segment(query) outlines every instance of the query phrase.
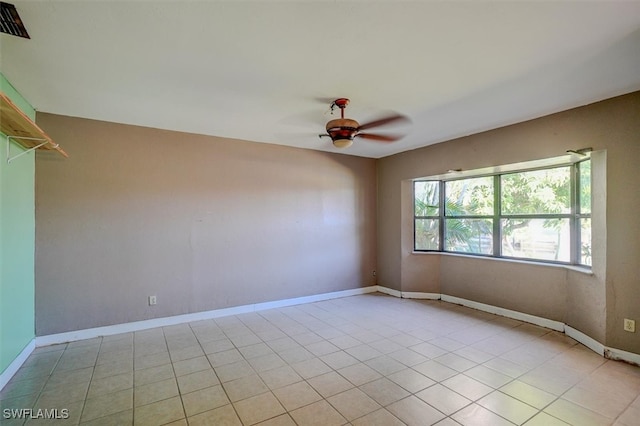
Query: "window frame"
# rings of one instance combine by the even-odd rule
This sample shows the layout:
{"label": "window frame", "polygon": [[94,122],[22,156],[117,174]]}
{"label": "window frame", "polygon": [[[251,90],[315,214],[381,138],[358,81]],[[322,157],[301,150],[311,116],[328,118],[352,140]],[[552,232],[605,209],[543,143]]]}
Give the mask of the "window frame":
{"label": "window frame", "polygon": [[[463,176],[423,178],[413,180],[412,191],[413,213],[414,219],[413,228],[413,251],[419,253],[427,252],[434,253],[448,253],[465,256],[511,259],[525,262],[557,264],[591,268],[591,264],[582,263],[582,242],[581,221],[592,218],[592,206],[587,213],[581,210],[581,166],[592,159],[588,156],[580,160],[541,166],[525,167],[509,170],[479,173],[475,174],[471,171]],[[502,176],[533,171],[555,169],[569,167],[570,203],[569,213],[502,214]],[[569,219],[569,238],[570,252],[569,261],[544,259],[528,257],[507,256],[502,253],[502,223],[503,219]],[[493,177],[493,215],[470,214],[466,215],[446,215],[446,182],[471,179],[489,176]],[[449,250],[446,246],[446,233],[447,219],[492,219],[492,253],[478,253]],[[416,215],[416,186],[417,182],[437,182],[439,194],[438,215]],[[417,220],[438,220],[438,249],[424,249],[416,247],[417,239]],[[592,173],[590,168],[590,180],[592,180]]]}

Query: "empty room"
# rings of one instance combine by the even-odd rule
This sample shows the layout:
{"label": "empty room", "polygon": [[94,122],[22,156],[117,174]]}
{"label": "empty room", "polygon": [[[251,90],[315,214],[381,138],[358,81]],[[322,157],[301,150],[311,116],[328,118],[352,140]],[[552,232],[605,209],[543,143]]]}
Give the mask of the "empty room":
{"label": "empty room", "polygon": [[551,2],[311,1],[118,1],[14,0],[0,5],[0,421],[2,425],[60,424],[87,425],[640,425],[640,329],[640,174],[634,158],[640,158],[640,1]]}

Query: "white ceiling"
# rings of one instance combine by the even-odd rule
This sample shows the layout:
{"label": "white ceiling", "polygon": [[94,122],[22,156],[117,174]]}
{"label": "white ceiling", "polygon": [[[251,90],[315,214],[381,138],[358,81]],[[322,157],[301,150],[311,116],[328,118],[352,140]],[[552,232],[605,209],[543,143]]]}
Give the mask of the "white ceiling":
{"label": "white ceiling", "polygon": [[387,132],[408,134],[393,145],[360,140],[342,153],[377,158],[560,111],[640,89],[640,2],[518,1],[508,2],[296,1],[284,2],[262,1],[14,1],[32,40],[0,35],[0,70],[38,111],[159,128],[337,152],[328,138],[318,138],[330,116],[329,101],[340,96],[352,99],[346,115],[363,123],[394,111],[410,117],[411,125],[382,127]]}

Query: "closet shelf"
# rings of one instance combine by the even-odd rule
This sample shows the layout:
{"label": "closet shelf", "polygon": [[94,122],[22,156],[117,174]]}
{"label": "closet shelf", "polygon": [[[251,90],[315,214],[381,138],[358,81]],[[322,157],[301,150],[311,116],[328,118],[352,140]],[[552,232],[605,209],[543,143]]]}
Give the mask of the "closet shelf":
{"label": "closet shelf", "polygon": [[[0,92],[0,131],[6,135],[8,140],[8,151],[11,141],[15,142],[25,148],[29,151],[34,149],[45,150],[55,150],[65,157],[69,155],[61,148],[7,97],[4,93]],[[8,157],[8,162],[21,155],[20,153],[12,158]]]}

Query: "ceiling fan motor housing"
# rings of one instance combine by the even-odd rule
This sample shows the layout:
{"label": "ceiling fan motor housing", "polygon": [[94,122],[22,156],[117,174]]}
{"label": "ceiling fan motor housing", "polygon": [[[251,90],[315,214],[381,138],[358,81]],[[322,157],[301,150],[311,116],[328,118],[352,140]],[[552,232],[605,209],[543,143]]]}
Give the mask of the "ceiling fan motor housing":
{"label": "ceiling fan motor housing", "polygon": [[359,123],[354,120],[346,118],[340,118],[329,121],[326,126],[326,130],[336,147],[344,148],[350,146],[354,138],[358,131]]}

